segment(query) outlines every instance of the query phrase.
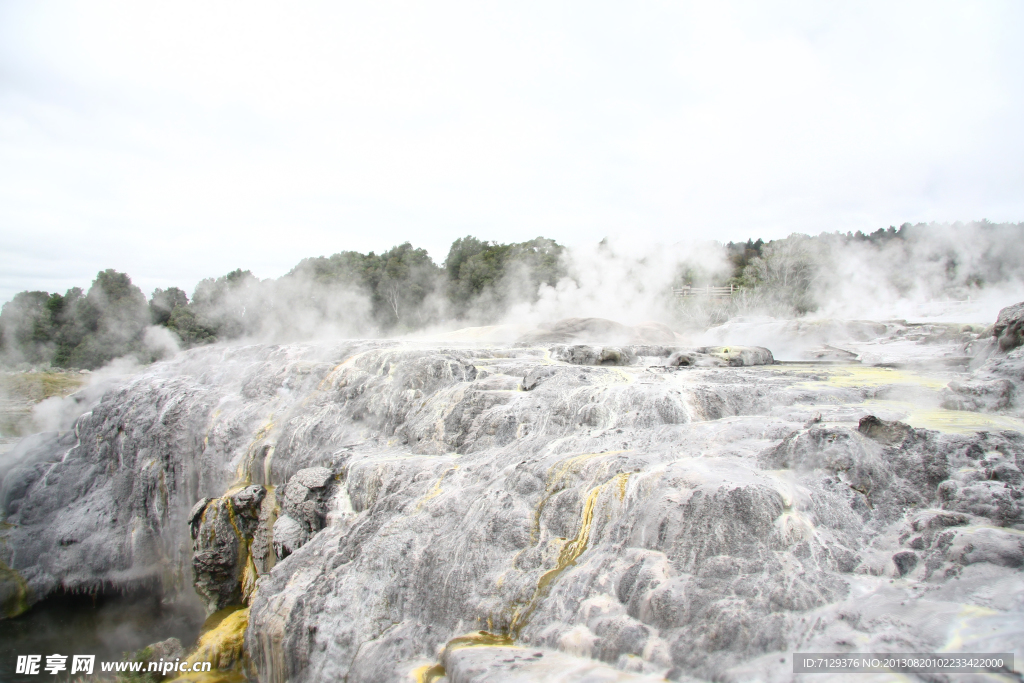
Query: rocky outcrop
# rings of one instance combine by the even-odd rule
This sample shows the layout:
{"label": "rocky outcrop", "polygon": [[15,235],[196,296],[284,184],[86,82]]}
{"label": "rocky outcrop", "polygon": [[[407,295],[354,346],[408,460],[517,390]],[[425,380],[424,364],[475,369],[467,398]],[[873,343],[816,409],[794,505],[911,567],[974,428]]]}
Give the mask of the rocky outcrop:
{"label": "rocky outcrop", "polygon": [[1000,364],[992,363],[986,369],[987,379],[984,375],[970,380],[949,382],[948,391],[943,400],[943,407],[953,410],[999,412],[1011,409],[1016,403],[1017,388],[1013,380],[1002,378],[992,378],[993,372]]}
{"label": "rocky outcrop", "polygon": [[[978,630],[970,646],[993,652],[1012,629],[983,619],[1020,623],[1024,586],[1020,574],[1024,437],[1018,432],[939,433],[866,413],[862,388],[829,381],[828,369],[776,366],[769,351],[730,346],[684,349],[673,344],[454,346],[378,341],[322,345],[193,349],[113,390],[68,432],[26,441],[1,483],[6,519],[0,558],[24,582],[27,603],[67,589],[99,590],[142,582],[167,594],[196,589],[213,615],[190,660],[216,660],[236,673],[247,660],[252,678],[263,682],[436,680],[499,681],[515,676],[554,680],[656,680],[792,678],[789,652],[901,646],[924,652],[950,647],[945,634]],[[598,362],[610,347],[620,353],[615,363]]]}
{"label": "rocky outcrop", "polygon": [[313,535],[320,531],[325,525],[336,479],[330,469],[322,467],[315,467],[301,470],[292,476],[285,488],[281,504],[281,513],[273,527],[273,540],[276,557],[282,559],[301,547]]}
{"label": "rocky outcrop", "polygon": [[256,569],[249,549],[260,523],[260,508],[267,491],[261,485],[246,486],[214,500],[202,499],[192,508],[189,518],[193,546],[192,567],[195,587],[211,613],[232,605],[239,605],[252,591],[256,578]]}
{"label": "rocky outcrop", "polygon": [[575,365],[630,365],[636,362],[637,358],[630,347],[608,347],[576,345],[556,346],[550,350],[553,359]]}
{"label": "rocky outcrop", "polygon": [[9,469],[3,479],[3,511],[8,528],[4,532],[9,557],[1,558],[25,581],[29,605],[55,592],[96,593],[112,589],[122,591],[153,588],[165,581],[184,586],[192,583],[183,560],[190,552],[180,531],[187,530],[186,514],[177,501],[189,497],[190,479],[195,473],[196,435],[209,414],[209,406],[192,405],[186,409],[180,397],[172,407],[166,403],[124,405],[110,395],[79,419],[74,432],[42,434],[26,440],[8,456]]}
{"label": "rocky outcrop", "polygon": [[1001,309],[993,328],[993,336],[996,340],[1001,351],[1008,352],[1024,345],[1024,302]]}
{"label": "rocky outcrop", "polygon": [[1000,311],[987,346],[975,349],[977,360],[983,362],[968,379],[950,382],[943,396],[943,407],[954,410],[1001,412],[1024,415],[1024,346],[1024,302],[1004,308]]}
{"label": "rocky outcrop", "polygon": [[574,365],[601,366],[619,366],[636,364],[644,357],[665,358],[664,365],[671,367],[720,367],[724,366],[743,367],[774,364],[774,359],[770,350],[760,347],[710,347],[682,348],[674,346],[637,345],[629,346],[559,345],[549,348],[551,359]]}
{"label": "rocky outcrop", "polygon": [[708,356],[722,364],[734,367],[745,367],[761,365],[770,365],[774,363],[773,355],[769,349],[761,347],[732,346],[734,347],[701,347],[696,349],[696,353]]}

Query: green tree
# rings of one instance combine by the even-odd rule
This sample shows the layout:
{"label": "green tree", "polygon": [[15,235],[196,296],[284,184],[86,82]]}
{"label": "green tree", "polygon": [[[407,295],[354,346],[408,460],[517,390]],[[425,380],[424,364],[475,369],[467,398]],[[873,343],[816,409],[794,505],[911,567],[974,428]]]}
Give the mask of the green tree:
{"label": "green tree", "polygon": [[216,338],[212,331],[198,322],[195,314],[189,306],[176,305],[172,311],[167,323],[166,327],[176,333],[186,348],[214,342]]}
{"label": "green tree", "polygon": [[792,312],[803,314],[817,309],[816,286],[824,275],[822,269],[828,263],[827,246],[823,241],[801,234],[794,234],[787,238],[770,242],[761,249],[761,256],[752,258],[744,269],[741,280],[742,285],[761,291],[781,313],[787,308]]}
{"label": "green tree", "polygon": [[424,301],[437,287],[441,272],[425,249],[417,249],[407,242],[391,249],[369,264],[371,272],[366,273],[374,286],[374,314],[385,327],[403,326],[407,328],[428,322],[429,313],[423,309]]}
{"label": "green tree", "polygon": [[726,251],[733,270],[731,280],[732,284],[740,284],[745,268],[750,264],[753,259],[761,257],[764,245],[764,241],[760,238],[757,240],[748,239],[746,243],[737,243],[729,242],[726,246]]}
{"label": "green tree", "polygon": [[199,282],[195,290],[190,310],[194,316],[196,325],[203,328],[210,335],[222,339],[230,339],[253,333],[259,329],[261,306],[259,286],[261,282],[248,270],[237,269],[217,279],[208,278]]}
{"label": "green tree", "polygon": [[457,317],[463,317],[473,306],[473,302],[486,299],[492,311],[496,311],[514,300],[535,300],[541,284],[553,285],[567,274],[562,259],[564,248],[552,240],[541,237],[522,243],[504,244],[482,241],[471,235],[454,241],[444,263],[447,296],[454,306]]}
{"label": "green tree", "polygon": [[479,274],[475,279],[469,266],[464,273],[463,266],[472,258],[492,246],[490,242],[480,240],[472,236],[467,236],[455,240],[452,244],[446,259],[443,264],[446,282],[446,292],[449,299],[458,306],[464,305],[475,295],[482,291],[483,286]]}
{"label": "green tree", "polygon": [[368,294],[373,288],[368,288],[367,271],[371,260],[377,259],[372,252],[368,255],[352,251],[345,251],[330,256],[304,259],[286,275],[286,277],[324,285],[346,285],[366,288]]}
{"label": "green tree", "polygon": [[25,362],[36,363],[48,361],[51,355],[55,331],[53,308],[59,308],[59,304],[51,304],[51,294],[41,291],[26,291],[17,294],[10,302],[5,303],[0,311],[0,346],[6,359],[10,362]]}
{"label": "green tree", "polygon": [[188,297],[184,291],[176,287],[171,287],[166,290],[158,288],[153,293],[149,303],[150,316],[153,324],[167,326],[175,307],[187,308],[189,304]]}
{"label": "green tree", "polygon": [[71,313],[73,319],[64,321],[71,328],[64,343],[68,347],[67,364],[73,367],[95,368],[117,357],[141,351],[143,331],[150,321],[150,312],[145,296],[137,286],[133,285],[129,276],[111,269],[99,272],[85,297],[75,301]]}

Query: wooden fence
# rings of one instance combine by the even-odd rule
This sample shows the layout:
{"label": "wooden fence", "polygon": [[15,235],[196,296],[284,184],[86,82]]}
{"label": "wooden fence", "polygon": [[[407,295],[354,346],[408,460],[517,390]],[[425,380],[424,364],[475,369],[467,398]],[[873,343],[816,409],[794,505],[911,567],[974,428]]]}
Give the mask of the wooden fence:
{"label": "wooden fence", "polygon": [[734,285],[730,285],[726,286],[719,286],[693,287],[689,285],[685,285],[682,287],[673,288],[673,294],[678,297],[692,297],[697,296],[713,298],[731,298],[735,290]]}

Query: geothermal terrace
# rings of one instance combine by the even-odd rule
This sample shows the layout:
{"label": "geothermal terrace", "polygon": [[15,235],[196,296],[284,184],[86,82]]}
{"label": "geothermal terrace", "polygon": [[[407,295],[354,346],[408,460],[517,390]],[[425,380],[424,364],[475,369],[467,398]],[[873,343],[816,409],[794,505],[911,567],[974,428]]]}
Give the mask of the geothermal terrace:
{"label": "geothermal terrace", "polygon": [[[1019,398],[1024,377],[1018,305],[989,330],[967,326],[861,322],[751,324],[724,329],[716,345],[687,345],[666,328],[574,319],[501,342],[501,330],[471,330],[445,339],[196,348],[112,387],[68,428],[21,441],[3,470],[0,594],[10,616],[57,592],[159,591],[168,602],[198,594],[211,618],[190,658],[219,663],[223,680],[379,682],[794,680],[792,652],[1016,652],[1017,672],[1024,663],[1024,425]],[[728,345],[729,339],[761,334],[773,348]]]}

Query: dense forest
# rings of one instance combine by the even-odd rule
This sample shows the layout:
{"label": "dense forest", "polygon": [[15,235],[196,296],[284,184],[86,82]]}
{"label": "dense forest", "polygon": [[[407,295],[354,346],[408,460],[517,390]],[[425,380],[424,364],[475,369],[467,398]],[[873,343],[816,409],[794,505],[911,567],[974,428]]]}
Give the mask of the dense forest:
{"label": "dense forest", "polygon": [[[148,299],[124,272],[100,271],[87,291],[76,287],[63,294],[34,291],[20,292],[0,310],[0,362],[7,366],[94,368],[127,354],[145,362],[155,360],[171,346],[186,347],[245,337],[293,340],[326,336],[402,334],[436,325],[494,323],[502,320],[510,305],[536,301],[543,288],[574,280],[580,259],[552,240],[540,237],[524,243],[500,244],[467,236],[454,241],[443,264],[437,265],[424,250],[405,243],[380,254],[349,251],[303,260],[281,278],[260,280],[246,269],[199,281],[191,300],[181,288],[156,289]],[[680,258],[671,279],[645,294],[663,299],[668,322],[709,324],[754,311],[776,315],[799,315],[828,308],[829,302],[853,295],[884,297],[965,297],[989,285],[1024,284],[1024,224],[981,223],[907,224],[870,233],[823,233],[814,237],[798,234],[780,240],[717,244],[690,259]],[[738,292],[729,302],[683,301],[671,296],[672,286],[733,284]],[[643,257],[630,267],[643,272]]]}

